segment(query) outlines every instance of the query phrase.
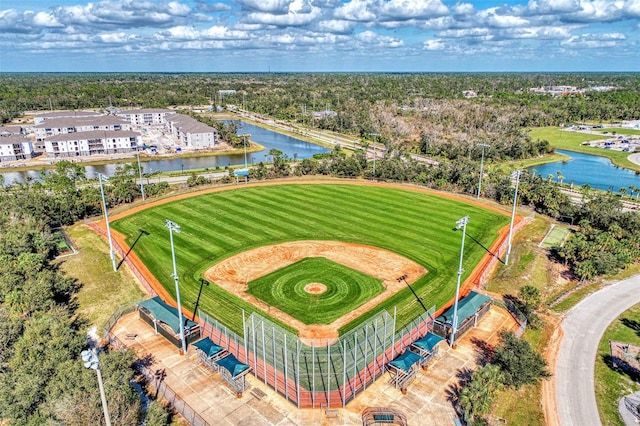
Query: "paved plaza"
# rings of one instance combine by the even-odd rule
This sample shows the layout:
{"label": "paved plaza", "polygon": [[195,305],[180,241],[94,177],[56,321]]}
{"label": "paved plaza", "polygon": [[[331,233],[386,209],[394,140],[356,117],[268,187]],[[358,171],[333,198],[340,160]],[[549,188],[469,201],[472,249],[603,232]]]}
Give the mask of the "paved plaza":
{"label": "paved plaza", "polygon": [[407,394],[403,395],[389,383],[389,373],[385,374],[342,409],[328,411],[320,409],[299,409],[251,374],[247,376],[247,389],[242,398],[238,398],[218,373],[213,372],[200,362],[193,347],[189,347],[187,354],[183,357],[176,348],[140,319],[137,312],[126,315],[113,327],[112,332],[121,342],[135,350],[139,357],[149,356],[153,363],[149,368],[153,371],[162,369],[166,374],[165,383],[210,425],[256,425],[362,425],[361,414],[366,407],[378,406],[396,408],[405,413],[410,425],[432,424],[437,425],[453,425],[456,416],[447,391],[458,382],[457,373],[464,369],[474,369],[479,355],[478,342],[485,342],[492,346],[496,343],[500,329],[514,329],[516,325],[509,313],[494,306],[475,328],[458,341],[457,349],[450,349],[445,343],[441,344],[439,356],[426,371],[420,371],[416,379],[409,385]]}

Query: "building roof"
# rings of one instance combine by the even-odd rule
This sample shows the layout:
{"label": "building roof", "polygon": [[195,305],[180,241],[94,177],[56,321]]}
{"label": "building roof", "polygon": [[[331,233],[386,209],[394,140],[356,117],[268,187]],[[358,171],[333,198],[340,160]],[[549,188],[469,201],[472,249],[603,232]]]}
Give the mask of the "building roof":
{"label": "building roof", "polygon": [[[466,319],[474,315],[483,304],[491,300],[491,298],[485,295],[472,291],[469,294],[469,295],[459,301],[457,314],[458,318],[457,322],[458,326]],[[445,323],[453,323],[453,317],[454,307],[451,307],[435,320]]]}
{"label": "building roof", "polygon": [[100,139],[110,138],[137,137],[141,136],[139,132],[130,131],[92,130],[94,131],[80,132],[75,132],[64,134],[60,134],[47,137],[44,141],[57,142],[72,141],[77,140]]}
{"label": "building roof", "polygon": [[35,116],[37,118],[44,119],[48,119],[66,117],[92,117],[103,115],[100,113],[95,111],[73,110],[74,111],[68,110],[62,110],[58,111],[54,111],[50,112],[40,113]]}
{"label": "building roof", "polygon": [[73,117],[51,118],[40,124],[33,126],[35,128],[66,128],[70,127],[92,125],[96,126],[123,125],[128,125],[130,122],[120,117],[102,115],[97,117]]}
{"label": "building roof", "polygon": [[9,125],[7,126],[0,126],[0,134],[6,133],[14,135],[19,135],[23,133],[23,127],[19,125]]}
{"label": "building roof", "polygon": [[203,123],[198,121],[192,117],[182,114],[177,114],[168,120],[177,128],[186,133],[212,133],[216,132],[216,129]]}
{"label": "building roof", "polygon": [[398,369],[406,372],[410,371],[412,366],[425,358],[411,351],[407,350],[405,352],[393,360],[389,362],[389,366],[390,365]]}
{"label": "building roof", "polygon": [[222,347],[213,343],[209,337],[207,337],[193,344],[196,348],[203,352],[207,358],[209,358],[217,354],[223,350]]}
{"label": "building roof", "polygon": [[1,132],[0,133],[0,145],[3,145],[19,143],[27,143],[31,142],[30,139],[29,139],[22,135],[18,134],[5,134]]}
{"label": "building roof", "polygon": [[[168,325],[176,334],[180,332],[180,323],[177,309],[167,304],[158,296],[155,297],[141,302],[140,301],[139,306],[143,307],[151,313],[155,319]],[[198,324],[191,320],[185,319],[185,328],[190,328]]]}
{"label": "building roof", "polygon": [[141,108],[143,109],[120,110],[117,114],[118,115],[130,115],[135,114],[156,113],[170,113],[174,114],[176,112],[175,111],[168,109]]}

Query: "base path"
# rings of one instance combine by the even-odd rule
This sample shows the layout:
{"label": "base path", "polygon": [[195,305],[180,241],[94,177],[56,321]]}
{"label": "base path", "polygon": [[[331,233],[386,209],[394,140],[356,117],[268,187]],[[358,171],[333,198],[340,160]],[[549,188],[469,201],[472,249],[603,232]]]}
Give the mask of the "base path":
{"label": "base path", "polygon": [[554,374],[558,419],[547,419],[547,424],[553,425],[572,426],[596,425],[601,424],[596,402],[594,378],[595,364],[599,343],[607,327],[622,313],[640,302],[640,274],[626,280],[610,285],[587,297],[569,311],[561,324],[563,334],[559,345]]}

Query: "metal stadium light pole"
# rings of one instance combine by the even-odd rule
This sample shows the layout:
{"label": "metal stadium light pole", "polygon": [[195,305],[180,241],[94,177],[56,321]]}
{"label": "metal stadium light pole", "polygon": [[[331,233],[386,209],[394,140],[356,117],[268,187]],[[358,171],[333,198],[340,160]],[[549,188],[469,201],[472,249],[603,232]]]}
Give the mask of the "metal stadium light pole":
{"label": "metal stadium light pole", "polygon": [[508,265],[509,258],[511,250],[512,237],[514,224],[515,216],[517,201],[518,189],[519,181],[521,173],[521,170],[516,170],[515,175],[516,180],[515,187],[514,196],[512,212],[508,241],[507,250],[505,258],[505,265]]}
{"label": "metal stadium light pole", "polygon": [[480,169],[480,174],[479,178],[478,189],[477,198],[480,198],[481,188],[482,179],[483,175],[483,167],[485,148],[487,148],[491,146],[488,144],[481,143],[477,145],[482,147],[482,151]]}
{"label": "metal stadium light pole", "polygon": [[376,156],[377,158],[376,145],[377,137],[379,137],[381,135],[377,133],[370,133],[369,136],[372,136],[374,141],[373,143],[374,147],[373,169],[373,174],[375,177],[376,163]]}
{"label": "metal stadium light pole", "polygon": [[112,263],[114,272],[117,271],[117,267],[114,252],[112,238],[111,234],[107,208],[106,203],[104,190],[103,185],[103,180],[109,181],[105,175],[98,173],[99,182],[100,186],[103,208],[103,209],[108,237],[110,250],[110,256]]}
{"label": "metal stadium light pole", "polygon": [[110,416],[109,415],[106,397],[103,384],[101,373],[99,366],[99,360],[96,349],[92,348],[81,352],[82,359],[84,362],[85,369],[86,368],[94,369],[96,372],[102,404],[105,420],[106,426],[111,426]]}
{"label": "metal stadium light pole", "polygon": [[458,304],[461,276],[463,272],[462,266],[463,258],[464,247],[466,232],[466,226],[469,220],[469,216],[465,216],[456,222],[456,230],[462,228],[463,231],[461,244],[459,265],[457,277],[457,281],[455,298],[454,303],[454,309],[450,342],[450,346],[453,347],[455,339],[455,333],[457,332],[458,322],[458,318],[457,314],[458,308]]}
{"label": "metal stadium light pole", "polygon": [[180,328],[180,335],[182,346],[181,355],[184,355],[186,352],[186,345],[183,319],[182,315],[180,298],[179,287],[179,280],[177,271],[175,253],[173,237],[173,232],[180,233],[180,226],[174,222],[170,220],[166,219],[166,226],[170,232],[170,240],[172,257],[173,271],[173,275],[175,283],[176,294],[178,313]]}
{"label": "metal stadium light pole", "polygon": [[142,170],[140,162],[140,154],[139,149],[138,147],[137,154],[137,159],[139,174],[140,183],[142,200],[145,201],[145,195],[143,179],[142,174]]}

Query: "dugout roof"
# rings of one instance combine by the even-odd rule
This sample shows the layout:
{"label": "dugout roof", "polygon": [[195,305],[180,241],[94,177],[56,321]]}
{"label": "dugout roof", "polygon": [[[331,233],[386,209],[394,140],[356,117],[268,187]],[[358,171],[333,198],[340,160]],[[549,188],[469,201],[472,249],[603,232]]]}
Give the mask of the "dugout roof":
{"label": "dugout roof", "polygon": [[[180,332],[180,325],[177,308],[175,308],[167,304],[158,296],[155,297],[141,302],[140,301],[139,306],[144,308],[151,313],[154,319],[162,322],[168,325],[176,334]],[[198,324],[185,318],[185,328],[187,331]]]}
{"label": "dugout roof", "polygon": [[235,378],[251,368],[245,364],[240,362],[233,354],[229,354],[229,355],[214,362],[217,364],[217,365],[225,369],[230,373],[233,378]]}
{"label": "dugout roof", "polygon": [[193,344],[194,346],[205,354],[207,358],[212,357],[224,349],[211,341],[209,337],[207,337]]}
{"label": "dugout roof", "polygon": [[397,369],[402,370],[406,372],[410,371],[412,366],[417,363],[423,360],[423,357],[411,351],[407,350],[405,352],[389,363],[389,365],[394,367]]}
{"label": "dugout roof", "polygon": [[433,351],[433,350],[438,343],[444,340],[443,338],[435,334],[428,332],[426,336],[414,342],[413,345],[421,349],[429,352]]}
{"label": "dugout roof", "polygon": [[[491,300],[491,298],[485,295],[472,291],[469,294],[469,295],[459,301],[457,314],[458,316],[458,326],[468,318],[476,314],[482,305]],[[453,306],[437,318],[436,321],[443,323],[453,323],[453,318],[454,308]]]}

